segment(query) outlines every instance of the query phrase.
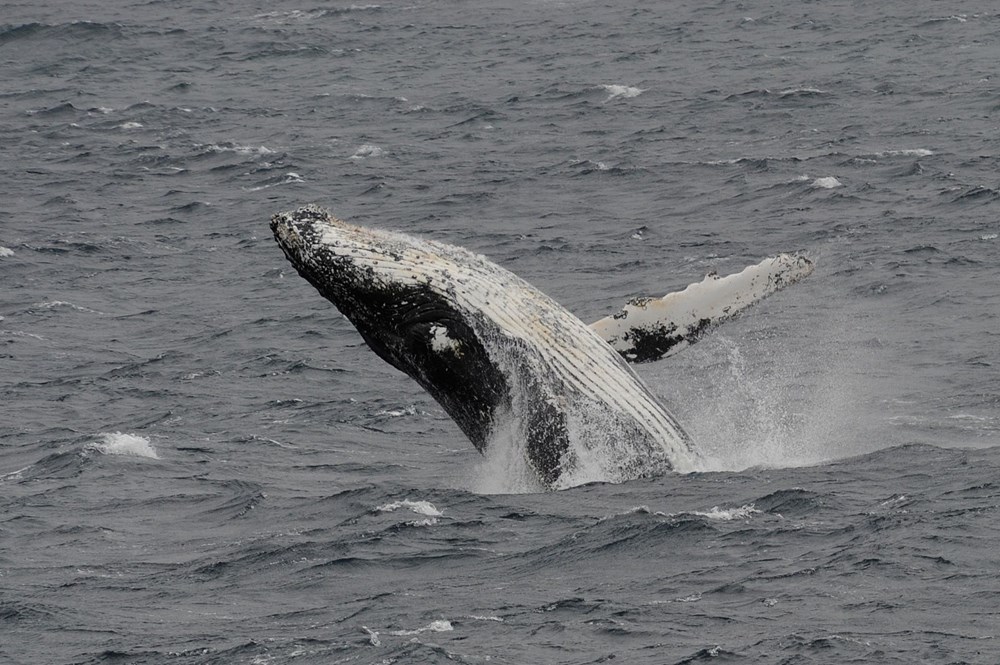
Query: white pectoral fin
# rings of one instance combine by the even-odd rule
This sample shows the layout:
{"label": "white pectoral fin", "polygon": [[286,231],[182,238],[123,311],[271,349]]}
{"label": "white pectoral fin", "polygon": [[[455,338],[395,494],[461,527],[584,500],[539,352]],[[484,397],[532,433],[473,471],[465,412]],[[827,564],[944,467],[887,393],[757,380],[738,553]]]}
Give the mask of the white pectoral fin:
{"label": "white pectoral fin", "polygon": [[603,318],[590,326],[628,362],[637,363],[655,361],[678,352],[695,342],[706,332],[774,292],[807,276],[813,271],[814,263],[801,254],[783,254],[766,259],[737,273],[722,278],[713,272],[700,282],[692,284],[682,291],[669,294],[661,298],[639,298],[631,300],[619,313]]}

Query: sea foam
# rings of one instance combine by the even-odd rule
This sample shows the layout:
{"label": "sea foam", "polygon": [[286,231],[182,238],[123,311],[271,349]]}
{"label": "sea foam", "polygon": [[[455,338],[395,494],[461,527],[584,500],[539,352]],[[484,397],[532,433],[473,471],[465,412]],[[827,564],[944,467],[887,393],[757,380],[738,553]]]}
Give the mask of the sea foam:
{"label": "sea foam", "polygon": [[404,499],[405,500],[388,503],[377,507],[376,510],[380,512],[392,512],[398,509],[403,508],[408,509],[415,513],[431,517],[440,517],[444,514],[439,510],[430,502],[421,500],[415,501]]}
{"label": "sea foam", "polygon": [[692,514],[714,520],[725,521],[748,519],[753,515],[761,512],[752,503],[738,507],[725,509],[714,506],[711,510],[703,512],[697,511],[693,512]]}
{"label": "sea foam", "polygon": [[933,155],[934,151],[927,149],[916,149],[885,150],[874,154],[878,157],[904,156],[907,157],[924,157]]}
{"label": "sea foam", "polygon": [[132,434],[117,432],[111,433],[101,433],[101,440],[88,445],[87,450],[93,450],[108,455],[123,455],[159,459],[159,456],[147,438]]}
{"label": "sea foam", "polygon": [[637,87],[614,84],[613,84],[599,86],[606,91],[609,95],[605,100],[605,102],[610,101],[614,99],[621,98],[627,99],[636,97],[646,91]]}
{"label": "sea foam", "polygon": [[426,632],[448,632],[454,630],[450,621],[446,620],[435,620],[426,626],[412,630],[386,631],[386,634],[396,636],[408,636],[415,635]]}
{"label": "sea foam", "polygon": [[384,154],[384,150],[376,145],[370,144],[363,144],[358,146],[354,153],[350,156],[350,159],[358,160],[373,157],[379,157]]}
{"label": "sea foam", "polygon": [[830,189],[841,187],[842,183],[836,178],[831,176],[816,178],[811,184],[811,188]]}

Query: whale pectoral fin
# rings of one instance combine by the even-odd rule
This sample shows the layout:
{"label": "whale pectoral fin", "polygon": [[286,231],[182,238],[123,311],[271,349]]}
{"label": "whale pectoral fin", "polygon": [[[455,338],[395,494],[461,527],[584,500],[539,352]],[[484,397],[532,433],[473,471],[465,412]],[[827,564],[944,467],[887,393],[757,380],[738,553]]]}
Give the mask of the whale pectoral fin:
{"label": "whale pectoral fin", "polygon": [[712,328],[733,317],[770,294],[807,276],[813,271],[814,263],[801,254],[780,254],[724,278],[712,272],[703,281],[692,284],[682,291],[669,294],[661,298],[639,298],[631,300],[620,312],[593,323],[591,327],[627,361],[633,363],[651,362],[671,355],[691,345]]}

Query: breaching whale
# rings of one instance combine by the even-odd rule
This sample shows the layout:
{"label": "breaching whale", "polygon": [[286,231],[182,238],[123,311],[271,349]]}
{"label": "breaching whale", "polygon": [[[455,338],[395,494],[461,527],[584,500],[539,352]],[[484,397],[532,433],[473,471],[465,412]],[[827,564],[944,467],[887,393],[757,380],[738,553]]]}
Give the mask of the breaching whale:
{"label": "breaching whale", "polygon": [[671,471],[688,472],[698,469],[700,457],[689,436],[627,363],[655,361],[688,346],[710,329],[773,292],[810,274],[814,264],[802,255],[782,254],[724,278],[714,274],[680,292],[660,298],[633,299],[620,311],[589,326],[530,284],[484,257],[459,247],[395,232],[360,227],[338,220],[321,207],[311,205],[274,215],[270,223],[275,239],[297,271],[346,316],[377,355],[409,376],[430,393],[482,453],[502,434],[517,446],[542,485],[556,489],[582,465],[601,464],[589,474],[614,482]]}

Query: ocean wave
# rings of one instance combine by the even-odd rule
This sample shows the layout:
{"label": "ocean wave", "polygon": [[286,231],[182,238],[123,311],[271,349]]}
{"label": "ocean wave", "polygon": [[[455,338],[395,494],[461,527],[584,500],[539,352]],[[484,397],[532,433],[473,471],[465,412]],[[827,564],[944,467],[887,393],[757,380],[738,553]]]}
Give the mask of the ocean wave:
{"label": "ocean wave", "polygon": [[265,146],[242,145],[230,142],[223,142],[196,146],[196,148],[204,148],[210,152],[221,153],[230,152],[243,155],[268,155],[275,154],[275,151]]}
{"label": "ocean wave", "polygon": [[623,515],[640,514],[647,514],[664,518],[685,518],[689,516],[699,517],[720,522],[739,520],[745,520],[763,512],[757,508],[753,502],[736,507],[726,508],[715,506],[706,511],[690,511],[678,513],[670,513],[652,510],[646,505],[636,506],[625,512],[616,514],[602,519],[609,519]]}
{"label": "ocean wave", "polygon": [[116,37],[121,36],[123,29],[123,24],[88,21],[73,21],[68,23],[52,24],[34,22],[11,26],[0,26],[0,44],[17,40],[23,40],[39,38],[80,39],[98,39],[105,40]]}
{"label": "ocean wave", "polygon": [[629,99],[634,98],[646,91],[638,87],[616,84],[600,85],[600,88],[607,92],[609,96],[603,101],[608,102],[617,99]]}
{"label": "ocean wave", "polygon": [[32,310],[43,310],[70,309],[74,311],[90,313],[101,315],[107,315],[106,312],[101,311],[78,305],[67,301],[56,300],[52,301],[36,302],[31,305]]}
{"label": "ocean wave", "polygon": [[1000,199],[1000,189],[979,185],[968,187],[959,187],[954,189],[960,192],[952,198],[952,202],[965,204],[974,203],[990,203]]}
{"label": "ocean wave", "polygon": [[931,156],[935,154],[932,150],[920,148],[916,148],[912,149],[901,149],[885,150],[871,154],[876,157],[893,157],[897,156],[910,157],[924,157]]}
{"label": "ocean wave", "polygon": [[811,182],[810,187],[818,189],[832,189],[842,187],[842,183],[835,177],[831,176],[817,178]]}
{"label": "ocean wave", "polygon": [[454,630],[452,623],[447,620],[440,619],[433,621],[424,627],[408,630],[385,631],[385,634],[396,636],[412,636],[427,632],[449,632]]}
{"label": "ocean wave", "polygon": [[263,190],[282,185],[304,183],[305,179],[297,173],[293,172],[288,172],[273,178],[269,178],[264,184],[250,187],[245,187],[244,190],[248,192],[254,192]]}
{"label": "ocean wave", "polygon": [[415,501],[408,499],[387,503],[376,507],[375,510],[379,512],[393,512],[401,508],[410,510],[412,512],[430,517],[442,517],[443,513],[439,510],[430,501],[419,500]]}
{"label": "ocean wave", "polygon": [[343,7],[321,8],[304,10],[300,9],[264,12],[252,16],[252,21],[259,23],[280,25],[315,22],[321,19],[356,12],[375,12],[380,11],[384,8],[378,4],[353,4]]}
{"label": "ocean wave", "polygon": [[400,409],[384,409],[378,411],[373,415],[394,418],[417,415],[419,413],[415,405],[410,405]]}
{"label": "ocean wave", "polygon": [[805,86],[783,89],[778,91],[774,91],[768,88],[759,88],[731,94],[726,98],[727,100],[748,99],[758,98],[763,99],[788,100],[807,100],[830,95],[830,92],[814,87]]}
{"label": "ocean wave", "polygon": [[365,143],[357,147],[354,152],[348,159],[357,160],[371,158],[375,158],[383,156],[385,153],[384,149],[373,144],[369,144]]}
{"label": "ocean wave", "polygon": [[717,506],[712,507],[709,511],[703,512],[696,511],[691,514],[703,517],[712,520],[724,521],[743,520],[748,519],[754,515],[763,512],[756,508],[754,504],[750,503],[734,508],[721,508]]}
{"label": "ocean wave", "polygon": [[55,117],[84,114],[87,112],[80,109],[69,102],[63,102],[52,106],[34,109],[28,109],[25,113],[30,116]]}

